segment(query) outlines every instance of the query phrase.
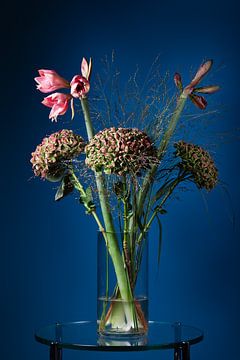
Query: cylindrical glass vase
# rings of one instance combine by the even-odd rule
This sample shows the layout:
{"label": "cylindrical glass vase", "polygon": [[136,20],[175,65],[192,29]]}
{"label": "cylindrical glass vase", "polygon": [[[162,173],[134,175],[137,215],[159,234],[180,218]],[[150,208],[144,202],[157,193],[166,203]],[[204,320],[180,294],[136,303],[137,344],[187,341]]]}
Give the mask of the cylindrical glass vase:
{"label": "cylindrical glass vase", "polygon": [[116,266],[109,251],[107,244],[111,239],[112,233],[98,233],[97,286],[97,307],[98,329],[99,334],[108,336],[127,337],[147,335],[148,327],[148,246],[147,233],[134,234],[130,233],[116,233],[114,236],[118,243],[118,248],[120,252],[127,283],[130,295],[127,299],[123,298],[116,273]]}

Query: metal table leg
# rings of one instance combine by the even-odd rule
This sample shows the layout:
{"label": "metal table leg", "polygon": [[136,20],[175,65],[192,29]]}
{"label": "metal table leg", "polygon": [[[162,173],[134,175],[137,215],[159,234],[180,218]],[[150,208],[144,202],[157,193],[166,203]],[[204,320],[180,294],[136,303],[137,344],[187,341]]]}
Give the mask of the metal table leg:
{"label": "metal table leg", "polygon": [[190,346],[189,342],[186,342],[182,343],[182,360],[190,360]]}
{"label": "metal table leg", "polygon": [[[174,326],[174,334],[175,342],[180,344],[182,335],[181,332],[181,323],[179,322],[175,322],[173,326]],[[175,347],[174,352],[174,360],[182,360],[182,355],[181,357],[182,351],[181,345],[179,345]]]}
{"label": "metal table leg", "polygon": [[177,346],[174,350],[174,360],[190,360],[190,344],[187,342],[183,342]]}
{"label": "metal table leg", "polygon": [[52,343],[50,346],[50,360],[62,360],[62,348],[59,347],[57,343]]}
{"label": "metal table leg", "polygon": [[176,347],[174,350],[174,360],[181,360],[181,347]]}

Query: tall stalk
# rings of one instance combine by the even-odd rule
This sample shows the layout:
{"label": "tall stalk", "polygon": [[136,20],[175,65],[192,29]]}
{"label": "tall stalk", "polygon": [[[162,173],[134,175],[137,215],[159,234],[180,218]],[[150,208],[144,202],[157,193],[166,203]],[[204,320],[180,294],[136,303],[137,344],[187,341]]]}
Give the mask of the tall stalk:
{"label": "tall stalk", "polygon": [[[159,147],[158,150],[158,158],[159,162],[161,161],[164,155],[167,148],[169,142],[176,128],[177,124],[177,123],[184,108],[187,99],[187,95],[183,92],[179,97],[177,101],[177,105],[172,117],[169,123],[167,130],[165,131]],[[138,216],[141,217],[146,197],[148,193],[150,187],[153,182],[158,168],[158,164],[154,164],[147,174],[146,175],[144,179],[141,191],[139,192],[138,201]]]}
{"label": "tall stalk", "polygon": [[[103,176],[101,172],[95,172],[96,183],[99,197],[100,204],[101,208],[106,231],[108,238],[108,249],[113,262],[120,291],[122,299],[129,302],[133,300],[130,283],[125,265],[120,251],[113,221],[107,196],[106,189]],[[90,140],[94,135],[94,131],[90,115],[89,107],[87,98],[82,98],[81,103],[85,121],[88,138]]]}

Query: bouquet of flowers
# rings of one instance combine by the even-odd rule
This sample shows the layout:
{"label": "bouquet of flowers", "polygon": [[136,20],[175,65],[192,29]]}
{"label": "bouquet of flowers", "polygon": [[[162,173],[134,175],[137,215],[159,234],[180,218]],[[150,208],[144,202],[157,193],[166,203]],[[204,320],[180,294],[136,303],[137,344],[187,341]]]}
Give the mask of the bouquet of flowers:
{"label": "bouquet of flowers", "polygon": [[[116,125],[112,123],[96,133],[92,119],[94,104],[88,97],[91,88],[90,83],[92,62],[83,58],[81,65],[81,74],[74,76],[70,83],[53,70],[39,70],[39,76],[35,78],[37,89],[44,93],[53,93],[44,98],[43,104],[51,109],[49,117],[52,121],[57,121],[58,116],[63,116],[71,106],[73,119],[78,105],[75,101],[80,101],[82,111],[80,115],[85,121],[87,139],[69,129],[63,129],[45,137],[32,154],[31,161],[34,175],[49,181],[60,183],[54,199],[58,201],[75,190],[79,193],[79,199],[87,214],[93,218],[99,229],[99,241],[104,240],[105,253],[99,255],[107,258],[107,262],[100,276],[104,285],[99,294],[98,320],[100,333],[137,334],[146,333],[148,326],[147,304],[143,301],[143,291],[138,294],[140,271],[144,261],[144,253],[147,247],[147,234],[155,218],[161,226],[161,216],[167,211],[163,208],[167,200],[179,185],[190,181],[195,183],[198,188],[205,188],[208,192],[218,184],[218,171],[210,154],[200,146],[180,140],[172,147],[170,141],[174,134],[180,117],[189,98],[200,110],[206,109],[207,103],[202,94],[212,94],[220,88],[214,85],[200,87],[199,84],[212,67],[212,61],[208,60],[202,64],[189,84],[184,87],[180,74],[176,73],[173,78],[178,92],[173,99],[169,100],[164,108],[157,109],[155,115],[147,121],[139,121],[139,127]],[[150,114],[149,109],[156,107],[156,103],[146,102],[142,108],[141,97],[137,104],[142,111],[131,111],[129,117],[149,118],[146,113]],[[109,285],[109,262],[111,262],[115,278],[115,282],[112,289]],[[88,181],[89,177],[84,177],[83,172],[89,172],[95,180],[89,186]],[[163,166],[165,157],[171,164],[167,169]],[[54,91],[65,88],[66,93]],[[175,107],[169,112],[170,104]],[[109,105],[108,116],[112,112]],[[79,159],[84,156],[84,162]],[[122,107],[120,99],[118,105]]]}

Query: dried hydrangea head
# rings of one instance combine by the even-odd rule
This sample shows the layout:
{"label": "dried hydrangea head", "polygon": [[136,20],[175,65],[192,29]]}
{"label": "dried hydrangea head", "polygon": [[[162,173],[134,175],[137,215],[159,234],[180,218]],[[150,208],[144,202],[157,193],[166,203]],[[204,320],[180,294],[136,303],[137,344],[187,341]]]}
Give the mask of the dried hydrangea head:
{"label": "dried hydrangea head", "polygon": [[83,151],[85,146],[84,141],[82,137],[76,134],[74,134],[72,130],[63,129],[44,138],[41,143],[31,155],[32,155],[31,161],[33,170],[35,175],[46,179],[50,181],[60,181],[66,169],[66,164],[64,161],[73,159],[79,155]]}
{"label": "dried hydrangea head", "polygon": [[99,171],[103,170],[105,173],[110,174],[125,175],[129,173],[131,174],[140,175],[141,170],[148,168],[157,161],[157,152],[155,147],[149,137],[144,132],[134,128],[119,128],[111,127],[101,131],[93,137],[85,148],[86,156],[86,165],[95,171]]}
{"label": "dried hydrangea head", "polygon": [[213,160],[208,152],[199,146],[181,141],[180,141],[175,144],[176,151],[175,155],[181,157],[182,160],[179,166],[188,173],[192,174],[194,181],[199,188],[204,188],[209,191],[215,187],[218,181],[218,171],[215,165]]}

